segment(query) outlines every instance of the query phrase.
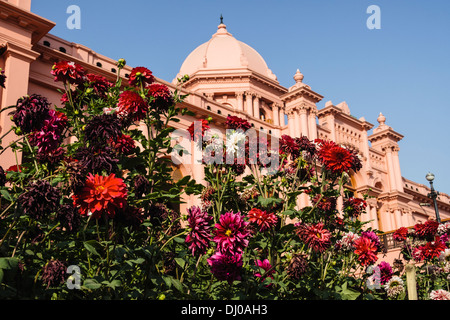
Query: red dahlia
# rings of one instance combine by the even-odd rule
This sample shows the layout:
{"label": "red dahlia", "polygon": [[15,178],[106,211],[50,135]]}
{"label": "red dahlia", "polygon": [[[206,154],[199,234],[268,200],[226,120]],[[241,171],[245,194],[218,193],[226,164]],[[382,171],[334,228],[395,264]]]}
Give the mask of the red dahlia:
{"label": "red dahlia", "polygon": [[426,238],[433,238],[436,233],[439,226],[439,222],[431,220],[428,220],[423,223],[419,223],[414,226],[416,236],[423,239]]}
{"label": "red dahlia", "polygon": [[99,75],[91,74],[87,74],[86,77],[88,81],[89,85],[89,87],[93,89],[96,94],[103,98],[106,97],[106,94],[109,88],[113,86],[113,84],[104,77]]}
{"label": "red dahlia", "polygon": [[149,109],[148,105],[142,97],[137,93],[133,91],[128,90],[123,92],[119,95],[118,104],[118,114],[129,118],[133,121],[138,121],[144,119]]}
{"label": "red dahlia", "polygon": [[202,120],[197,120],[192,123],[187,130],[189,131],[192,140],[197,141],[201,138],[203,138],[206,131],[210,129],[209,122],[204,119],[200,119]]}
{"label": "red dahlia", "polygon": [[296,233],[302,241],[315,251],[320,253],[325,251],[331,244],[331,234],[328,230],[323,228],[324,224],[323,223],[311,224],[298,223],[295,225],[297,228]]}
{"label": "red dahlia", "polygon": [[114,150],[120,154],[127,155],[131,153],[133,151],[136,146],[135,147],[135,142],[130,135],[122,134],[115,139],[110,138],[109,140],[109,144],[111,145]]}
{"label": "red dahlia", "polygon": [[73,62],[63,61],[54,64],[52,68],[51,74],[55,77],[54,81],[59,81],[66,82],[72,84],[79,84],[84,81],[85,77],[84,69],[79,65]]}
{"label": "red dahlia", "polygon": [[358,256],[358,260],[361,264],[362,266],[366,266],[374,264],[377,260],[378,258],[376,254],[378,248],[377,247],[375,243],[370,239],[366,237],[361,237],[354,241],[353,246],[355,247],[355,251],[354,251]]}
{"label": "red dahlia", "polygon": [[154,83],[149,86],[147,95],[154,98],[152,102],[150,102],[151,107],[156,110],[160,112],[167,111],[168,109],[174,102],[171,91],[170,90],[166,85],[162,84]]}
{"label": "red dahlia", "polygon": [[94,218],[99,219],[105,212],[109,217],[113,218],[117,210],[125,207],[127,196],[126,186],[121,178],[115,178],[115,174],[112,174],[106,177],[104,176],[89,174],[85,183],[85,186],[80,190],[78,194],[74,195],[73,194],[74,206],[80,206],[81,214],[84,215],[88,215],[92,214]]}
{"label": "red dahlia", "polygon": [[246,120],[235,116],[228,116],[225,125],[227,129],[240,129],[244,131],[245,131],[251,128],[251,127],[250,123]]}
{"label": "red dahlia", "polygon": [[328,170],[335,174],[339,175],[352,169],[354,165],[354,157],[352,153],[348,150],[341,147],[332,141],[328,141],[318,140],[321,146],[318,152],[318,157],[321,162],[325,167]]}
{"label": "red dahlia", "polygon": [[402,227],[398,229],[393,233],[393,238],[395,241],[399,241],[399,242],[407,240],[406,239],[408,234],[408,229],[406,227]]}
{"label": "red dahlia", "polygon": [[129,77],[129,84],[136,87],[140,86],[141,82],[144,86],[147,84],[151,84],[153,83],[155,79],[150,70],[144,67],[136,67],[132,69],[132,70]]}
{"label": "red dahlia", "polygon": [[273,227],[277,222],[277,218],[275,214],[266,212],[267,211],[262,211],[261,209],[253,208],[248,212],[247,217],[249,218],[249,222],[254,223],[255,223],[260,227],[260,231],[263,232]]}

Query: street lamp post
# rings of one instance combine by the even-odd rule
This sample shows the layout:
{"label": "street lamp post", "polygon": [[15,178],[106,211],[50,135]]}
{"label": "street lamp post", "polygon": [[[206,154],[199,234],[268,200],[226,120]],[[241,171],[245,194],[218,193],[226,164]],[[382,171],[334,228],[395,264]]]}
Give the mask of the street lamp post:
{"label": "street lamp post", "polygon": [[434,174],[430,173],[429,172],[426,176],[426,178],[429,182],[430,183],[431,191],[427,196],[433,200],[436,217],[436,221],[439,223],[441,223],[441,219],[440,218],[436,200],[438,195],[439,195],[439,192],[435,191],[433,185],[433,181],[435,177]]}

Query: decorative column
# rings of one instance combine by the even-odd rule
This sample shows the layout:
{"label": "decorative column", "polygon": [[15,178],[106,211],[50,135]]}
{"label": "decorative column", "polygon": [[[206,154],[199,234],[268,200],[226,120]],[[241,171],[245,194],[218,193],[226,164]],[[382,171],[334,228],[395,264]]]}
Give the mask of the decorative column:
{"label": "decorative column", "polygon": [[238,92],[237,94],[236,92],[237,105],[237,109],[238,111],[243,112],[244,110],[244,102],[243,98],[244,100],[243,94],[242,92]]}
{"label": "decorative column", "polygon": [[300,127],[300,134],[298,135],[307,136],[308,138],[308,125],[307,112],[307,108],[303,106],[299,110],[301,126]]}
{"label": "decorative column", "polygon": [[309,139],[311,140],[315,140],[317,137],[317,131],[316,114],[316,110],[311,109],[309,113],[309,117],[308,121],[309,125]]}
{"label": "decorative column", "polygon": [[279,113],[279,109],[278,105],[274,103],[272,106],[272,114],[273,112],[272,118],[275,126],[276,124],[276,126],[280,125],[279,118],[280,118]]}
{"label": "decorative column", "polygon": [[294,137],[300,137],[301,135],[300,121],[299,112],[298,110],[294,110],[294,122],[295,120],[294,129]]}
{"label": "decorative column", "polygon": [[280,116],[279,123],[281,127],[282,125],[282,127],[286,125],[285,122],[285,114],[282,108],[282,106],[280,106],[279,118]]}
{"label": "decorative column", "polygon": [[256,118],[260,119],[260,100],[261,96],[259,94],[255,94],[255,97],[253,101],[253,116]]}
{"label": "decorative column", "polygon": [[[29,94],[28,89],[29,81],[30,65],[40,54],[29,49],[21,47],[12,43],[7,43],[7,51],[4,53],[5,65],[4,69],[6,77],[5,89],[2,90],[1,105],[0,109],[16,104],[18,98]],[[4,135],[14,124],[8,115],[9,111],[5,111],[0,114],[0,136]],[[5,169],[12,165],[16,164],[14,153],[12,151],[9,147],[2,155],[2,165]],[[9,133],[2,140],[2,145],[5,149],[15,138],[14,134]],[[21,161],[21,156],[19,155],[19,164]]]}
{"label": "decorative column", "polygon": [[397,190],[395,173],[393,164],[392,151],[392,146],[388,145],[390,146],[385,147],[386,157],[387,162],[389,179],[390,183],[390,191]]}
{"label": "decorative column", "polygon": [[395,174],[397,190],[399,191],[403,191],[403,182],[400,167],[398,151],[401,149],[397,146],[396,146],[392,148],[392,157],[394,174]]}
{"label": "decorative column", "polygon": [[288,114],[288,122],[289,134],[291,137],[295,137],[295,129],[296,125],[295,120],[295,115],[294,117],[295,112],[294,110],[290,110]]}
{"label": "decorative column", "polygon": [[253,116],[253,94],[249,92],[247,92],[245,93],[246,99],[246,109],[247,113],[249,116]]}

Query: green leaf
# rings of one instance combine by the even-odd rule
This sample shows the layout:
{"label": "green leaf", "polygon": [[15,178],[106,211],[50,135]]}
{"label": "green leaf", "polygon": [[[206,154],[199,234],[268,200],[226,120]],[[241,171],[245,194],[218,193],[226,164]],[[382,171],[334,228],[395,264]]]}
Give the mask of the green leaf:
{"label": "green leaf", "polygon": [[86,279],[83,284],[83,286],[85,289],[89,289],[94,290],[98,289],[102,286],[101,285],[97,280],[93,279]]}
{"label": "green leaf", "polygon": [[101,257],[94,246],[95,245],[99,245],[99,243],[97,241],[93,240],[88,240],[90,241],[86,241],[83,243],[85,248],[92,254],[96,255],[100,257]]}
{"label": "green leaf", "polygon": [[114,280],[110,282],[105,280],[101,283],[104,284],[108,287],[112,288],[114,291],[116,287],[120,287],[122,284],[120,280]]}
{"label": "green leaf", "polygon": [[7,270],[13,270],[17,268],[19,260],[15,258],[5,257],[1,258],[0,259],[0,269]]}
{"label": "green leaf", "polygon": [[173,285],[178,291],[183,292],[183,287],[181,283],[178,279],[172,278],[171,277],[171,281]]}
{"label": "green leaf", "polygon": [[3,189],[1,191],[0,189],[0,193],[1,193],[3,198],[11,202],[13,201],[13,200],[10,194],[7,190]]}
{"label": "green leaf", "polygon": [[184,259],[180,258],[175,258],[176,263],[179,265],[180,265],[181,268],[184,268],[186,263],[186,261]]}
{"label": "green leaf", "polygon": [[347,283],[344,283],[342,287],[342,291],[340,292],[342,300],[355,300],[359,297],[361,293],[353,289],[349,288],[347,288]]}

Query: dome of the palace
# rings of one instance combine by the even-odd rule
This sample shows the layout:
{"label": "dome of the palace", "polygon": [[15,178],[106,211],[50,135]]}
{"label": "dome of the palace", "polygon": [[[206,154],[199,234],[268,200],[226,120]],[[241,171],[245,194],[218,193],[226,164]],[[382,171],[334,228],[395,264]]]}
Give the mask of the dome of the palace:
{"label": "dome of the palace", "polygon": [[277,80],[277,78],[268,67],[265,61],[262,57],[255,49],[233,37],[227,30],[225,24],[221,23],[218,27],[217,33],[213,34],[211,39],[199,46],[193,51],[188,56],[183,63],[177,77],[182,76],[186,74],[190,76],[199,71],[231,71],[233,70],[240,71],[248,69],[273,80]]}

